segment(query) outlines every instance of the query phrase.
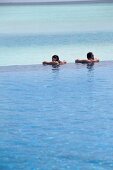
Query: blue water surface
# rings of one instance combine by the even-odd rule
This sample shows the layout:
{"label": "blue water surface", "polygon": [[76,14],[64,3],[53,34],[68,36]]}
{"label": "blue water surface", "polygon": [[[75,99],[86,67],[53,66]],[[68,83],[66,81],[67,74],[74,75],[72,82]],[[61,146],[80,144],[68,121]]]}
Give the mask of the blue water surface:
{"label": "blue water surface", "polygon": [[63,65],[58,68],[54,68],[50,66],[35,65],[23,66],[18,66],[0,67],[0,170],[107,170],[113,170],[113,89],[113,80],[112,76],[113,68],[113,62],[109,62],[101,62],[94,65],[72,64]]}
{"label": "blue water surface", "polygon": [[[54,35],[49,34],[45,35],[41,34],[40,35],[36,34],[20,35],[10,35],[4,34],[6,35],[0,35],[0,47],[5,47],[5,46],[10,48],[11,47],[31,47],[38,47],[36,48],[43,46],[51,46],[56,45],[54,46],[66,45],[70,46],[71,45],[75,45],[75,47],[78,43],[80,45],[85,43],[86,45],[93,44],[104,44],[102,45],[109,43],[109,44],[113,44],[113,32],[92,32],[94,33],[88,32],[90,33],[86,33],[62,34],[52,34]],[[37,59],[38,61],[38,58]]]}

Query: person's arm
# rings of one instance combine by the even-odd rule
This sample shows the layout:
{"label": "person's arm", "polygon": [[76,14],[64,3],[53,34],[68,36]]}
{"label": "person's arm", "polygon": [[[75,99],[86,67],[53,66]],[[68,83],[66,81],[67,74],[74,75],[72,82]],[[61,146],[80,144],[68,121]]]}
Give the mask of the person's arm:
{"label": "person's arm", "polygon": [[49,62],[45,61],[41,64],[46,65],[58,65],[60,64],[56,61],[53,61]]}
{"label": "person's arm", "polygon": [[74,61],[76,62],[74,63],[83,63],[83,64],[87,63],[91,63],[91,61],[86,59],[78,59]]}
{"label": "person's arm", "polygon": [[75,63],[80,63],[84,64],[87,63],[85,64],[89,63],[100,62],[98,61],[100,60],[95,58],[94,60],[82,59],[84,60],[80,59],[82,60],[79,59],[75,60]]}

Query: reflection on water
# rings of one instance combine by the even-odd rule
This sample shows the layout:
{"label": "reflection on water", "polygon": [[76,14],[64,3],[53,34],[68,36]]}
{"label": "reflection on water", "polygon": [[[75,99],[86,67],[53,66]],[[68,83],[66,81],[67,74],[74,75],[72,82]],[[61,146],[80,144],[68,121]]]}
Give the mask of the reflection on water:
{"label": "reflection on water", "polygon": [[88,63],[87,66],[88,70],[91,71],[94,69],[94,63]]}
{"label": "reflection on water", "polygon": [[52,65],[52,70],[59,70],[60,65]]}

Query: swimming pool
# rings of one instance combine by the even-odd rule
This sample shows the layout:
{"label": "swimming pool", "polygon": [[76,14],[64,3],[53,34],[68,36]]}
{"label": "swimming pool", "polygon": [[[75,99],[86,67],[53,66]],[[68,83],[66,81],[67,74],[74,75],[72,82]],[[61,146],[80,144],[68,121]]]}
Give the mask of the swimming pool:
{"label": "swimming pool", "polygon": [[76,170],[113,170],[113,162],[112,158],[113,148],[113,110],[112,112],[113,104],[113,80],[112,76],[113,70],[113,62],[106,61],[98,63],[92,66],[81,64],[70,64],[64,65],[58,68],[54,68],[50,66],[35,65],[23,66],[18,66],[0,67],[0,170]]}

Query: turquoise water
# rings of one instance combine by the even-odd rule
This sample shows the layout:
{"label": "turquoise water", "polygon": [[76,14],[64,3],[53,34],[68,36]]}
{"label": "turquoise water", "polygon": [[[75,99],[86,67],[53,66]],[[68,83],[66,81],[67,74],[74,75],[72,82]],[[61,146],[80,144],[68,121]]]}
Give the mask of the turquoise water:
{"label": "turquoise water", "polygon": [[101,3],[97,4],[88,4],[60,5],[36,5],[28,6],[30,5],[10,6],[0,6],[0,65],[11,65],[34,64],[40,63],[44,60],[50,60],[53,54],[58,54],[61,59],[65,59],[68,62],[74,62],[75,58],[82,58],[86,57],[86,53],[90,51],[94,52],[96,57],[97,55],[102,60],[112,60],[113,42],[113,3]]}
{"label": "turquoise water", "polygon": [[107,170],[113,170],[113,164],[112,156],[113,146],[113,99],[113,80],[111,74],[113,71],[113,62],[101,62],[95,65],[69,64],[56,68],[49,66],[36,65],[22,66],[0,67],[0,170]]}

